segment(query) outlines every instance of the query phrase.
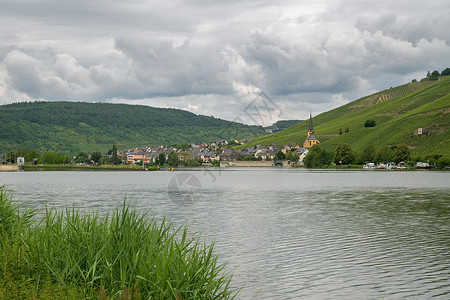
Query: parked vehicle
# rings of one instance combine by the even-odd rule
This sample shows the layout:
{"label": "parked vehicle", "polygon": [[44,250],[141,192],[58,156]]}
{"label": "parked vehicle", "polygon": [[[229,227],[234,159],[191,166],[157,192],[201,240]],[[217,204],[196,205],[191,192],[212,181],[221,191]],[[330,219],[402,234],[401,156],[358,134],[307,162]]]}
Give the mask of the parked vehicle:
{"label": "parked vehicle", "polygon": [[373,163],[370,162],[366,163],[363,167],[363,169],[375,169],[378,167]]}
{"label": "parked vehicle", "polygon": [[415,167],[417,168],[415,169],[434,169],[435,167],[436,166],[427,162],[418,162]]}

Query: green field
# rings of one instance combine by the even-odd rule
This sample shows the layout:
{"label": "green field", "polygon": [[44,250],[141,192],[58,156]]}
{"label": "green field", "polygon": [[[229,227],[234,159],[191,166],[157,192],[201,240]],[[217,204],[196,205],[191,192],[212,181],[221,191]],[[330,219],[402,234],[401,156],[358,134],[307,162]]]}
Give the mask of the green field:
{"label": "green field", "polygon": [[[359,152],[371,143],[378,149],[405,143],[410,147],[412,157],[419,157],[428,155],[439,154],[450,158],[450,134],[449,130],[450,124],[450,76],[446,76],[437,81],[424,80],[420,82],[410,83],[397,87],[388,89],[360,99],[314,117],[313,121],[315,133],[324,148],[333,151],[340,142],[348,143],[355,151]],[[253,139],[250,145],[267,145],[273,142],[282,145],[295,142],[301,145],[307,136],[308,120],[277,133]],[[364,127],[365,120],[373,119],[377,122],[375,127]],[[422,127],[427,134],[419,135],[414,135],[414,131]],[[344,132],[347,127],[349,132]],[[342,134],[338,135],[341,128]]]}

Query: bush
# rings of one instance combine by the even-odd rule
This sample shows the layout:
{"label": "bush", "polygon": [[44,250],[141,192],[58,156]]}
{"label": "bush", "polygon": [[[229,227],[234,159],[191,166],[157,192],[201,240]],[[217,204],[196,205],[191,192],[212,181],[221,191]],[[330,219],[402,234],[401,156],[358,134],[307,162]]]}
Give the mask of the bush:
{"label": "bush", "polygon": [[430,80],[438,80],[440,75],[440,73],[436,70],[432,72],[430,76]]}
{"label": "bush", "polygon": [[446,69],[442,71],[441,76],[446,76],[450,75],[450,68],[446,68]]}
{"label": "bush", "polygon": [[368,119],[370,120],[366,120],[364,124],[364,127],[375,127],[376,125],[376,121],[373,119]]}
{"label": "bush", "polygon": [[450,167],[450,158],[441,157],[437,160],[436,165],[436,167],[439,169],[441,169],[445,167]]}

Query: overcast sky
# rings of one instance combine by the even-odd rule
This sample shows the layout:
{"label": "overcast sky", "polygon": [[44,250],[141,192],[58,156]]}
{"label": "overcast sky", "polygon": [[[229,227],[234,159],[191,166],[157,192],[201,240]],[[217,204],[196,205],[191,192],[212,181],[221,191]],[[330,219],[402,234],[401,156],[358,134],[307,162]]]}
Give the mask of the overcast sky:
{"label": "overcast sky", "polygon": [[[238,120],[266,125],[277,119],[302,119],[334,108],[374,92],[425,77],[427,71],[442,70],[450,66],[450,4],[448,0],[379,0],[375,1],[359,0],[288,1],[260,0],[256,1],[216,0],[155,1],[141,0],[0,0],[0,104],[34,100],[57,100],[125,103],[185,109],[198,114],[210,115],[229,120]],[[257,98],[259,91],[263,91],[272,101]]]}

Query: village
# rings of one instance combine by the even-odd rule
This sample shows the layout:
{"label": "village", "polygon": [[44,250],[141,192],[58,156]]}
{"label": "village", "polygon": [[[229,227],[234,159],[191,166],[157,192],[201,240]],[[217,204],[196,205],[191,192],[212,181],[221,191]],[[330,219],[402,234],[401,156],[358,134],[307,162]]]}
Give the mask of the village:
{"label": "village", "polygon": [[[307,148],[301,147],[295,143],[291,143],[283,146],[273,143],[269,146],[258,145],[251,147],[245,147],[238,150],[230,147],[228,140],[222,140],[208,144],[205,143],[193,144],[188,149],[178,149],[172,146],[144,147],[139,147],[122,151],[118,151],[118,157],[128,164],[158,164],[158,160],[163,156],[168,160],[171,153],[179,153],[181,158],[194,158],[206,165],[218,165],[219,161],[221,167],[241,166],[245,164],[251,166],[274,166],[278,164],[284,165],[288,164],[292,165],[297,164],[302,164],[304,158],[308,152]],[[281,159],[287,156],[290,152],[297,154],[294,160]],[[244,143],[240,141],[232,140],[233,145]],[[280,151],[285,156],[276,156]]]}
{"label": "village", "polygon": [[250,141],[245,140],[243,141],[234,140],[228,141],[224,139],[209,143],[194,143],[189,146],[191,147],[177,148],[175,146],[139,147],[122,151],[118,151],[118,157],[128,164],[161,164],[161,160],[165,161],[169,160],[171,155],[178,153],[177,159],[183,161],[190,159],[194,159],[203,165],[213,165],[223,167],[253,167],[282,166],[287,167],[297,165],[303,165],[303,161],[308,152],[308,148],[320,142],[315,135],[312,123],[312,117],[310,116],[308,133],[307,131],[307,137],[302,146],[292,141],[289,145],[278,145],[273,142],[268,146],[260,145],[249,147],[244,147],[238,150],[233,146],[244,145]]}

